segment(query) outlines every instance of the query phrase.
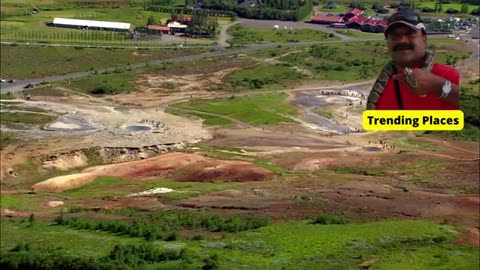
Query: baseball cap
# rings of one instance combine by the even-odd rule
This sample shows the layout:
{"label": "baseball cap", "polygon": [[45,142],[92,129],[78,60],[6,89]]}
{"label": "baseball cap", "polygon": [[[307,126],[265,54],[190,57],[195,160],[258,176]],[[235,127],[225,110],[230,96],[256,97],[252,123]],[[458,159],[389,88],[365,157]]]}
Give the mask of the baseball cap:
{"label": "baseball cap", "polygon": [[393,28],[393,26],[401,24],[405,25],[413,29],[414,30],[419,31],[421,30],[425,35],[426,33],[426,28],[419,14],[411,10],[407,9],[403,10],[401,10],[393,14],[387,21],[387,26],[384,32],[385,37],[387,37],[388,32]]}

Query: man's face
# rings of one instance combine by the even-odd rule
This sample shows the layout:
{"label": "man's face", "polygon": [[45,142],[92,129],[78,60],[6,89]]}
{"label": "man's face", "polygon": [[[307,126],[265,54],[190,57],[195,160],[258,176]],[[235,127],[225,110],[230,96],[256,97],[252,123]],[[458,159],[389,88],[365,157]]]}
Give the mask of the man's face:
{"label": "man's face", "polygon": [[392,59],[395,63],[403,67],[410,67],[421,61],[423,59],[427,45],[427,40],[426,36],[421,31],[417,31],[405,25],[398,25],[389,31],[387,38],[388,49]]}

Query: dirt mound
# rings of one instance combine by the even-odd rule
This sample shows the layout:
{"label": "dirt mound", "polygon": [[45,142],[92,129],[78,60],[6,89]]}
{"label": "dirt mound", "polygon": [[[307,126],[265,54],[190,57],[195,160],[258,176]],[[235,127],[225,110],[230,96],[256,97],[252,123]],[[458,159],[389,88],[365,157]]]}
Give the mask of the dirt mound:
{"label": "dirt mound", "polygon": [[212,181],[216,180],[233,181],[247,181],[268,179],[274,174],[267,170],[246,162],[240,161],[226,161],[213,159],[196,154],[178,153],[169,153],[148,159],[124,163],[95,167],[85,170],[85,172],[91,172],[100,175],[116,176],[125,178],[138,179],[154,178],[167,176],[176,180],[191,181]]}
{"label": "dirt mound", "polygon": [[80,187],[94,181],[97,175],[89,173],[78,173],[80,174],[75,174],[64,176],[60,176],[48,179],[48,180],[38,183],[32,186],[33,191],[38,192],[44,191],[47,192],[60,192],[66,190]]}
{"label": "dirt mound", "polygon": [[257,181],[271,178],[274,174],[267,170],[247,162],[239,161],[226,161],[213,159],[196,154],[180,153],[169,153],[152,158],[129,162],[93,167],[85,169],[82,173],[71,175],[52,178],[36,184],[32,187],[34,191],[50,191],[57,192],[78,187],[91,182],[98,176],[114,176],[123,178],[143,180],[141,179],[162,178],[167,177],[171,179],[186,181],[214,181],[218,180],[225,181]]}

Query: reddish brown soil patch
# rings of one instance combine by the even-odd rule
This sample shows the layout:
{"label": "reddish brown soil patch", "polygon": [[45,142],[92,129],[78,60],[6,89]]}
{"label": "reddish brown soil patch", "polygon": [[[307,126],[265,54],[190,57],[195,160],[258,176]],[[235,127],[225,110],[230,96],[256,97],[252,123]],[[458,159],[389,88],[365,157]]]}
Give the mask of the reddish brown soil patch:
{"label": "reddish brown soil patch", "polygon": [[197,181],[204,182],[202,181],[223,180],[240,182],[245,181],[256,181],[270,178],[274,175],[265,169],[257,167],[248,162],[238,161],[222,161],[220,164],[218,160],[209,159],[211,160],[200,161],[196,163],[187,165],[176,171],[172,178],[182,181]]}
{"label": "reddish brown soil patch", "polygon": [[142,179],[162,178],[169,177],[177,180],[194,181],[251,181],[270,179],[274,174],[267,170],[250,163],[241,161],[228,161],[218,160],[202,156],[198,154],[178,153],[169,153],[148,159],[89,168],[78,174],[52,178],[34,185],[33,189],[37,191],[61,191],[78,187],[89,182],[98,176],[114,176],[123,178],[143,180]]}
{"label": "reddish brown soil patch", "polygon": [[467,245],[476,247],[480,247],[480,227],[469,227],[461,229],[463,236],[459,239],[454,242],[455,244],[462,245]]}

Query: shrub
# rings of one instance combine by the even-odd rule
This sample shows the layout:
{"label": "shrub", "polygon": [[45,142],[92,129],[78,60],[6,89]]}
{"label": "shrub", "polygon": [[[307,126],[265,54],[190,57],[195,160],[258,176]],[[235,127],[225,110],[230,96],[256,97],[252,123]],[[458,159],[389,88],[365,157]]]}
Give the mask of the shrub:
{"label": "shrub", "polygon": [[347,224],[350,222],[342,216],[329,214],[321,214],[313,219],[312,224],[330,225],[333,224]]}
{"label": "shrub", "polygon": [[214,254],[214,255],[209,256],[203,260],[204,264],[201,269],[204,270],[212,270],[217,269],[219,268],[218,261],[218,255]]}
{"label": "shrub", "polygon": [[97,95],[101,95],[110,94],[114,93],[114,89],[110,86],[99,86],[101,87],[97,87],[90,91],[91,94]]}

